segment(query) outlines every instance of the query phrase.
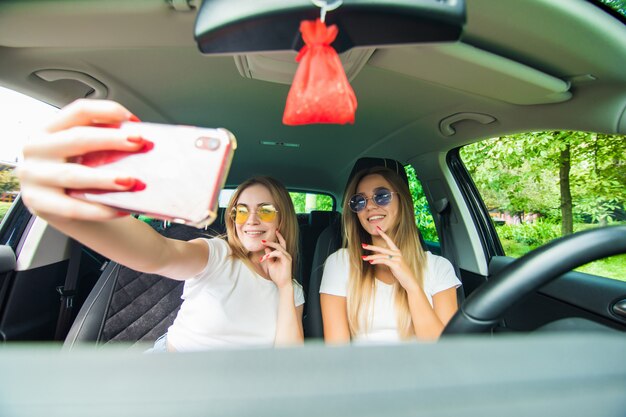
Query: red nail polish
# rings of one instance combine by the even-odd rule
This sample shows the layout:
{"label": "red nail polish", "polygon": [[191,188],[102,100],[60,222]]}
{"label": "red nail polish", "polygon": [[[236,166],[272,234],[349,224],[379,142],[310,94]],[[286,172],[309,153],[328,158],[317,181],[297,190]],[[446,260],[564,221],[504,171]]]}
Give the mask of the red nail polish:
{"label": "red nail polish", "polygon": [[382,231],[382,229],[378,226],[376,226],[377,229]]}
{"label": "red nail polish", "polygon": [[362,255],[364,256],[361,256],[362,259],[364,259],[368,256]]}
{"label": "red nail polish", "polygon": [[146,152],[151,150],[155,147],[154,142],[144,139],[143,140],[143,147],[141,150],[142,152]]}
{"label": "red nail polish", "polygon": [[142,137],[127,137],[127,141],[132,142],[130,143],[139,144],[143,146],[138,150],[135,152],[146,152],[152,150],[155,146],[153,142],[146,139]]}
{"label": "red nail polish", "polygon": [[265,256],[264,256],[260,258],[260,262],[264,262],[263,261],[265,258]]}
{"label": "red nail polish", "polygon": [[129,213],[128,212],[124,212],[120,211],[116,213],[117,217],[125,217],[129,215]]}
{"label": "red nail polish", "polygon": [[132,187],[136,185],[136,180],[133,178],[126,177],[128,178],[116,178],[114,181],[115,184],[120,186],[127,187]]}
{"label": "red nail polish", "polygon": [[371,265],[373,262],[373,260],[368,261]]}
{"label": "red nail polish", "polygon": [[146,189],[147,185],[143,182],[137,179],[134,179],[135,182],[134,185],[129,191],[134,191],[132,192],[141,191],[145,189]]}
{"label": "red nail polish", "polygon": [[365,248],[368,246],[367,244],[363,243],[362,242],[362,247]]}
{"label": "red nail polish", "polygon": [[106,128],[119,128],[121,125],[121,123],[105,123],[99,122],[96,120],[94,120],[91,124],[91,126],[95,127]]}
{"label": "red nail polish", "polygon": [[127,137],[127,140],[132,143],[138,144],[142,144],[144,141],[145,140],[141,137]]}
{"label": "red nail polish", "polygon": [[266,243],[266,240],[261,240],[262,243]]}
{"label": "red nail polish", "polygon": [[129,118],[129,121],[134,122],[141,122],[141,121],[136,115],[132,114],[131,115]]}

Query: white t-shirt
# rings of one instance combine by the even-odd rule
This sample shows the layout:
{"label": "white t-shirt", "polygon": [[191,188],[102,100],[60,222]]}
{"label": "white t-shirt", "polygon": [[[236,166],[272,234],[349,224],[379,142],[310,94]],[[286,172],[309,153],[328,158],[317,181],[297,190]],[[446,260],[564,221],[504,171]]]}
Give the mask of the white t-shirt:
{"label": "white t-shirt", "polygon": [[[360,316],[359,333],[354,337],[354,342],[381,342],[400,341],[400,336],[397,327],[394,294],[394,286],[375,279],[375,291],[368,315],[370,319],[370,325],[366,326],[366,315]],[[445,258],[427,252],[427,264],[424,276],[424,283],[423,290],[432,307],[432,296],[447,289],[460,287],[461,283],[455,274],[452,264]],[[324,293],[339,296],[346,297],[350,270],[349,255],[348,250],[344,248],[339,250],[328,257],[324,269],[319,293]]]}
{"label": "white t-shirt", "polygon": [[[209,247],[209,257],[206,268],[198,275],[185,281],[182,297],[183,302],[173,325],[168,328],[167,342],[178,351],[191,351],[204,350],[216,347],[249,346],[273,346],[275,337],[279,296],[278,289],[273,282],[262,277],[245,265],[243,261],[230,257],[230,248],[224,239],[204,239]],[[294,281],[294,301],[296,307],[304,303],[304,297],[301,285]]]}

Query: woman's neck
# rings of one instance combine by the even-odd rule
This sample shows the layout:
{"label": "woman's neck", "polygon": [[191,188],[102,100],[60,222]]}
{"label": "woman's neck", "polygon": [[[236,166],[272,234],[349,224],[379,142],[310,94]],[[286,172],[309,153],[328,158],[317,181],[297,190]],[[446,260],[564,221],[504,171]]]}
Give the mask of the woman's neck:
{"label": "woman's neck", "polygon": [[266,254],[263,250],[258,252],[250,252],[248,256],[249,261],[250,261],[254,268],[254,271],[261,276],[266,279],[270,279],[269,274],[267,268],[267,261],[261,263],[260,259]]}
{"label": "woman's neck", "polygon": [[[387,284],[393,284],[395,281],[395,279],[389,268],[385,265],[379,265],[374,265],[374,274],[377,279]],[[372,238],[372,244],[379,247],[386,248],[388,247],[387,243],[385,242],[383,238],[375,234]]]}
{"label": "woman's neck", "polygon": [[383,238],[377,235],[373,235],[372,238],[372,245],[381,247],[386,248],[387,246],[387,245]]}

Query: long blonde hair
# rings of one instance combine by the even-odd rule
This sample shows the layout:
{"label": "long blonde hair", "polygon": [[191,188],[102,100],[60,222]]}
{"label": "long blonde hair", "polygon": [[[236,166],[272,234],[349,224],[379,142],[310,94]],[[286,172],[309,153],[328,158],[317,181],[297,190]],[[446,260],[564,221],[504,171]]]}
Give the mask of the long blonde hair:
{"label": "long blonde hair", "polygon": [[298,223],[293,204],[288,192],[284,186],[277,180],[273,178],[265,176],[257,176],[249,179],[239,185],[231,197],[225,213],[225,219],[227,240],[234,258],[241,260],[253,269],[248,258],[249,253],[243,245],[237,235],[234,218],[231,214],[233,209],[238,202],[241,194],[244,190],[254,185],[263,185],[270,193],[277,209],[279,222],[278,229],[286,242],[286,248],[292,259],[292,277],[295,277],[298,259],[299,229]]}
{"label": "long blonde hair", "polygon": [[[356,213],[351,211],[348,204],[350,199],[356,192],[358,185],[368,175],[379,175],[389,182],[396,193],[399,203],[398,219],[395,226],[386,232],[398,247],[413,273],[419,285],[423,289],[423,277],[426,264],[426,255],[421,245],[414,217],[414,210],[412,198],[407,183],[395,172],[385,167],[374,167],[358,172],[349,184],[344,195],[343,208],[344,239],[343,246],[348,248],[350,267],[350,272],[347,296],[348,321],[352,337],[360,331],[360,317],[365,318],[366,329],[371,322],[370,307],[373,299],[375,286],[374,265],[364,262],[361,257],[364,253],[361,243],[372,244],[372,237],[362,227]],[[395,301],[398,328],[401,338],[406,339],[414,335],[407,294],[403,287],[396,281],[394,285]]]}

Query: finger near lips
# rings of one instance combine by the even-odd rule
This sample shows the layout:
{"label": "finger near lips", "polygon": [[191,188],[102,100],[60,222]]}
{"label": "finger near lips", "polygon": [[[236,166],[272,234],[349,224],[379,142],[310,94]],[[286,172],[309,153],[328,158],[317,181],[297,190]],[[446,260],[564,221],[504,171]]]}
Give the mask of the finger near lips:
{"label": "finger near lips", "polygon": [[46,127],[46,131],[51,133],[66,129],[75,126],[88,126],[95,123],[117,123],[132,120],[133,114],[127,109],[118,103],[108,100],[99,100],[79,99],[65,107],[58,113],[54,120]]}
{"label": "finger near lips", "polygon": [[135,184],[136,180],[121,172],[98,170],[87,167],[77,164],[67,163],[39,162],[35,163],[25,162],[20,167],[18,171],[18,176],[25,189],[33,185],[70,189],[90,189],[113,190],[126,190],[132,188]]}
{"label": "finger near lips", "polygon": [[144,146],[144,143],[133,138],[130,141],[128,134],[118,129],[79,126],[77,127],[72,127],[62,131],[43,136],[32,142],[25,144],[23,151],[25,159],[32,158],[40,158],[64,160],[68,158],[96,151],[113,150],[132,152],[142,150]]}
{"label": "finger near lips", "polygon": [[388,235],[378,226],[376,226],[377,230],[379,231],[379,235],[383,238],[389,247],[394,250],[398,250],[398,248]]}

